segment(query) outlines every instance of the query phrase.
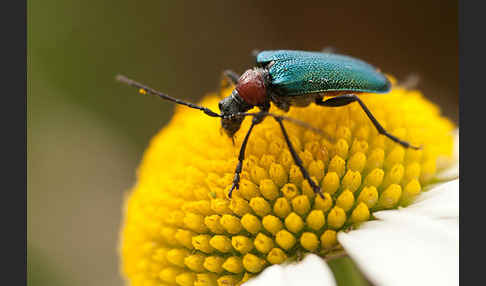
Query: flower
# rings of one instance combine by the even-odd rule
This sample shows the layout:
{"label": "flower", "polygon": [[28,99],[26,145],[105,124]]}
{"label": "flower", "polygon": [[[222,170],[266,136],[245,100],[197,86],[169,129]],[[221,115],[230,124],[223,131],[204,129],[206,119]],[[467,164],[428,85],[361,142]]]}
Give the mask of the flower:
{"label": "flower", "polygon": [[[426,192],[419,195],[415,203],[406,208],[376,212],[375,216],[378,220],[367,222],[361,225],[359,229],[346,233],[339,233],[338,238],[347,254],[356,261],[369,280],[376,285],[459,285],[459,223],[458,219],[459,211],[459,180],[455,179],[449,182],[437,185]],[[305,285],[336,285],[333,275],[326,263],[319,257],[313,254],[307,256],[302,262],[284,265],[275,265],[268,268],[258,277],[249,281],[245,286],[253,286],[274,284],[279,285],[302,285],[301,281],[306,281]]]}
{"label": "flower", "polygon": [[[453,163],[453,124],[441,116],[438,108],[427,100],[417,91],[409,91],[395,85],[389,94],[360,94],[361,98],[389,132],[416,145],[423,145],[423,150],[406,149],[378,134],[358,104],[337,108],[326,108],[313,105],[303,108],[293,108],[286,115],[303,121],[324,131],[327,136],[322,136],[300,126],[285,123],[290,139],[311,176],[321,187],[325,197],[316,196],[292,159],[276,122],[269,117],[256,127],[249,140],[239,189],[234,192],[231,201],[227,196],[233,177],[240,145],[250,122],[246,119],[240,131],[236,133],[235,144],[220,131],[220,122],[195,110],[178,107],[171,123],[155,136],[145,154],[138,172],[137,182],[126,201],[121,239],[122,272],[132,285],[234,285],[247,281],[272,264],[286,263],[311,252],[325,258],[341,250],[356,235],[368,228],[359,226],[370,219],[381,218],[384,210],[410,205],[426,186],[435,182],[436,174]],[[212,95],[202,100],[204,105],[216,110],[219,97]],[[316,259],[311,256],[302,261],[313,263]],[[224,89],[221,95],[228,95],[231,89]],[[273,107],[271,112],[283,113]]]}

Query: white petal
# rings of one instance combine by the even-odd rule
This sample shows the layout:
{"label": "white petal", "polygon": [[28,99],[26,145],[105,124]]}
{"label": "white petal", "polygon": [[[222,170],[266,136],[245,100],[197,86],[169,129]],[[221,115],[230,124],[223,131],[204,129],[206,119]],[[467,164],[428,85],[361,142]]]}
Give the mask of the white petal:
{"label": "white petal", "polygon": [[332,272],[323,259],[318,256],[313,254],[309,254],[301,262],[278,265],[274,265],[267,268],[259,275],[245,283],[242,285],[249,286],[267,286],[272,285],[295,286],[309,285],[310,286],[317,285],[321,286],[326,285],[336,285]]}
{"label": "white petal", "polygon": [[[443,224],[438,220],[415,214],[397,212],[384,214],[385,220],[368,222],[358,229],[345,233],[338,233],[338,240],[351,257],[370,280],[377,285],[458,285],[459,247],[459,239],[458,232],[449,230],[451,221],[447,220]],[[452,220],[452,228],[458,229],[458,224]]]}
{"label": "white petal", "polygon": [[291,284],[286,284],[284,271],[284,267],[280,265],[274,265],[266,268],[263,272],[259,274],[255,277],[242,284],[248,286],[257,286],[280,285],[289,285]]}
{"label": "white petal", "polygon": [[459,214],[459,179],[457,179],[446,183],[438,184],[429,190],[424,192],[419,195],[414,203],[407,207],[396,210],[392,210],[382,211],[374,213],[374,216],[379,219],[385,219],[386,214],[395,213],[408,213],[424,215],[429,217],[438,219],[445,218],[458,218]]}

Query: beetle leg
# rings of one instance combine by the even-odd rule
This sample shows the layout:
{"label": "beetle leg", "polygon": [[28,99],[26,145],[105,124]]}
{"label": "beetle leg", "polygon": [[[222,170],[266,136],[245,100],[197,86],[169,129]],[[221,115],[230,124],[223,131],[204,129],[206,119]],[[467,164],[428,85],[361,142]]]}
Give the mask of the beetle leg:
{"label": "beetle leg", "polygon": [[262,50],[254,49],[254,51],[253,49],[251,53],[252,55],[255,59],[256,62],[256,60],[258,55],[261,51]]}
{"label": "beetle leg", "polygon": [[336,53],[336,48],[335,48],[332,46],[328,46],[324,47],[321,51],[323,53]]}
{"label": "beetle leg", "polygon": [[410,148],[418,150],[422,148],[414,146],[409,143],[398,138],[392,135],[385,130],[377,120],[359,97],[354,94],[344,94],[346,95],[341,95],[330,98],[324,101],[321,99],[316,99],[315,103],[320,106],[337,107],[347,105],[355,101],[357,101],[360,105],[379,133],[387,137],[393,141],[400,144],[406,148]]}
{"label": "beetle leg", "polygon": [[231,70],[224,70],[221,77],[221,83],[219,95],[220,97],[224,97],[222,95],[223,90],[227,88],[231,85],[235,85],[237,84],[239,79],[239,75],[235,72]]}
{"label": "beetle leg", "polygon": [[223,73],[224,78],[228,81],[235,85],[237,84],[240,77],[237,73],[231,70],[225,70]]}
{"label": "beetle leg", "polygon": [[287,133],[285,128],[282,122],[283,118],[275,117],[273,117],[278,123],[279,124],[286,142],[290,152],[292,156],[295,163],[299,168],[304,177],[312,188],[314,192],[319,194],[323,199],[324,197],[318,185],[311,179],[309,174],[303,165],[303,164],[297,153],[293,147]]}
{"label": "beetle leg", "polygon": [[289,100],[277,93],[273,91],[269,91],[268,94],[269,97],[271,102],[272,102],[276,105],[275,106],[284,111],[287,112],[290,110],[290,105]]}
{"label": "beetle leg", "polygon": [[252,123],[241,145],[239,154],[238,159],[238,163],[235,172],[231,188],[228,194],[228,197],[231,198],[233,190],[239,188],[240,176],[240,174],[242,170],[242,166],[245,155],[245,152],[248,140],[254,126],[262,122],[264,116],[256,116],[252,118]]}

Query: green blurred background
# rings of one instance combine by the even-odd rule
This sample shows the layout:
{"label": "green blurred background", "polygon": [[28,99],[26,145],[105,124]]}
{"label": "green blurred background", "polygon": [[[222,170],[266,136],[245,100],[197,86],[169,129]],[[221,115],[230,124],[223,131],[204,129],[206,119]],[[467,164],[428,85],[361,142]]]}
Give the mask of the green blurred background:
{"label": "green blurred background", "polygon": [[[230,68],[240,73],[253,65],[252,49],[287,49],[319,50],[330,45],[339,51],[365,60],[402,80],[412,73],[420,76],[419,87],[429,99],[439,104],[448,117],[458,123],[458,32],[457,1],[322,1],[311,3],[304,1],[147,1],[104,0],[65,1],[28,1],[28,285],[122,285],[118,267],[117,248],[123,198],[125,193],[134,183],[136,168],[150,139],[172,116],[173,105],[151,97],[138,96],[135,90],[116,83],[113,76],[123,73],[173,96],[196,101],[209,92],[217,90],[222,69]],[[340,264],[332,266],[334,270],[345,267]]]}

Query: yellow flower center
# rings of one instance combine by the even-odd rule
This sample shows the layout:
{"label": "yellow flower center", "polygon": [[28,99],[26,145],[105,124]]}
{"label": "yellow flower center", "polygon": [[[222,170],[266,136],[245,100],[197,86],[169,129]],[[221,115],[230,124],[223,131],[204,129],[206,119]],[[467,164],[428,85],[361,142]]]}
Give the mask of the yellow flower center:
{"label": "yellow flower center", "polygon": [[[137,183],[127,198],[121,240],[122,271],[132,285],[235,285],[245,281],[269,265],[282,263],[305,252],[314,252],[324,257],[340,247],[337,241],[337,232],[350,230],[365,221],[372,219],[374,211],[405,206],[411,202],[434,177],[436,172],[447,165],[447,160],[453,153],[452,123],[441,116],[438,108],[423,98],[420,92],[405,90],[395,85],[389,94],[361,94],[360,96],[382,125],[392,134],[417,146],[423,146],[422,150],[407,149],[378,134],[358,103],[334,109],[313,105],[303,108],[292,108],[286,115],[303,121],[326,132],[324,136],[289,122],[284,123],[293,144],[313,180],[319,185],[324,194],[324,199],[315,195],[292,158],[277,123],[270,117],[256,127],[249,140],[239,189],[234,191],[232,200],[227,198],[235,170],[239,148],[251,120],[247,118],[236,135],[234,144],[220,129],[220,121],[188,108],[178,107],[172,122],[153,138],[139,169]],[[200,103],[216,111],[219,97],[211,94]],[[273,106],[270,112],[283,113]],[[229,95],[230,89],[222,91],[223,96]]]}

